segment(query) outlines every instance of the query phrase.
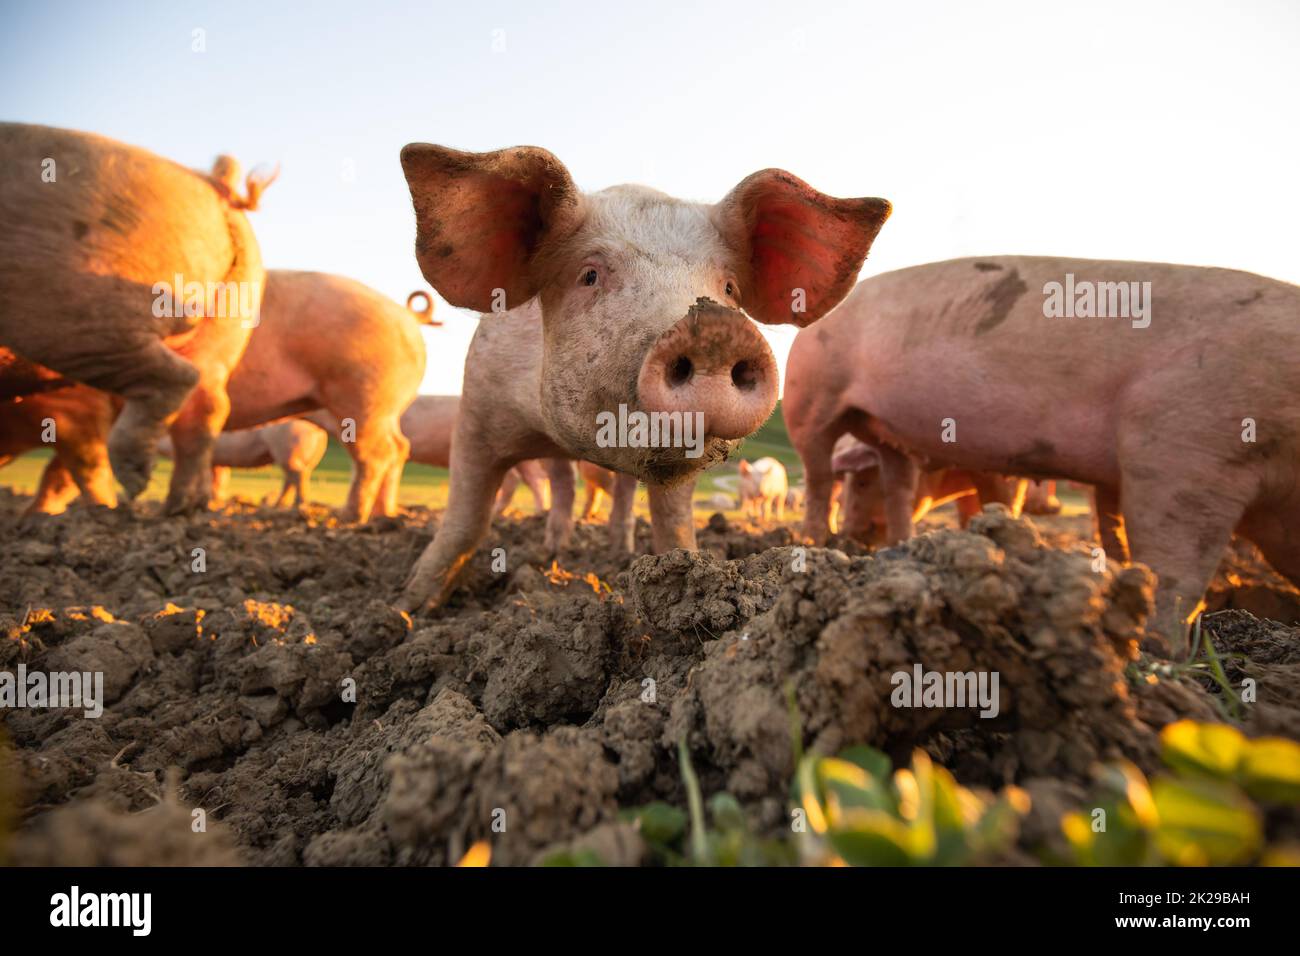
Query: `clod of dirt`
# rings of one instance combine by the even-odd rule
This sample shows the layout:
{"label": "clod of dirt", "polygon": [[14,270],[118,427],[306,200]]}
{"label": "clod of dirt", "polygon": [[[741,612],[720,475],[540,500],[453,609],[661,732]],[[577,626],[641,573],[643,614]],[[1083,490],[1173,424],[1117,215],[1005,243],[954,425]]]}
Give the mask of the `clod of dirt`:
{"label": "clod of dirt", "polygon": [[771,603],[779,587],[783,568],[793,565],[794,555],[787,550],[774,549],[739,562],[729,562],[705,551],[691,552],[677,550],[664,555],[643,557],[631,564],[629,586],[636,611],[656,631],[668,634],[693,633],[700,639],[718,636],[752,617]]}
{"label": "clod of dirt", "polygon": [[[884,556],[820,565],[816,573],[791,574],[771,611],[748,624],[748,640],[727,639],[709,645],[686,694],[675,701],[662,743],[665,747],[685,733],[703,764],[721,771],[718,783],[742,798],[755,798],[782,786],[792,771],[789,711],[781,689],[792,688],[804,739],[817,750],[832,754],[851,743],[866,742],[901,757],[939,730],[963,727],[1008,731],[1017,775],[1060,775],[1080,780],[1096,760],[1122,755],[1148,766],[1153,761],[1155,729],[1141,721],[1124,673],[1151,607],[1153,579],[1143,567],[1094,572],[1086,548],[1064,551],[1046,546],[1031,523],[988,511],[973,521],[969,533],[942,530],[916,539]],[[997,673],[1000,691],[996,717],[981,721],[979,709],[898,707],[891,702],[894,674],[912,673],[918,663],[924,671]]]}
{"label": "clod of dirt", "polygon": [[114,796],[95,795],[55,808],[16,836],[10,861],[17,866],[135,867],[148,866],[237,866],[242,862],[227,828],[175,800],[174,796],[162,795],[154,806],[138,812],[128,812]]}
{"label": "clod of dirt", "polygon": [[1253,735],[1278,735],[1300,740],[1300,704],[1297,700],[1296,688],[1300,687],[1300,628],[1258,618],[1246,610],[1229,610],[1205,615],[1203,624],[1221,658],[1224,674],[1242,706],[1246,730]]}
{"label": "clod of dirt", "polygon": [[612,635],[621,610],[617,604],[600,600],[590,590],[560,597],[544,592],[532,596],[528,601],[521,600],[488,617],[484,631],[470,638],[469,652],[474,659],[475,672],[487,675],[481,698],[483,711],[489,722],[499,730],[569,721],[581,722],[594,711],[604,691],[612,655]]}

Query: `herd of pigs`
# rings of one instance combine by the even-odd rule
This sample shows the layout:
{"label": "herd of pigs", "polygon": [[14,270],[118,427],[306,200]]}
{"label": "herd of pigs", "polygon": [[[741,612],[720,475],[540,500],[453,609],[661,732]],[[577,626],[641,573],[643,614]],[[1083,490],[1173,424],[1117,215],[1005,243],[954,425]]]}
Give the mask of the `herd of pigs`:
{"label": "herd of pigs", "polygon": [[[399,604],[410,611],[442,604],[520,481],[548,515],[545,546],[558,550],[572,535],[576,469],[584,477],[589,515],[601,493],[611,497],[610,548],[631,551],[636,482],[647,485],[654,550],[695,547],[692,495],[699,472],[726,460],[775,410],[778,365],[755,323],[799,325],[786,368],[783,415],[805,472],[802,492],[791,489],[779,461],[740,462],[740,507],[776,520],[802,494],[805,540],[826,544],[838,497],[840,531],[879,544],[904,542],[926,510],[955,499],[964,519],[990,502],[1050,510],[1055,479],[1091,485],[1100,544],[1110,559],[1146,563],[1158,576],[1156,629],[1178,644],[1234,532],[1254,543],[1278,572],[1300,585],[1300,287],[1240,271],[1162,264],[997,255],[923,265],[856,281],[892,206],[881,198],[831,198],[781,169],[755,172],[714,205],[682,201],[638,185],[581,193],[558,158],[533,146],[478,153],[413,143],[400,153],[416,216],[416,258],[426,279],[448,304],[484,313],[466,359],[461,397],[416,396],[426,368],[421,324],[434,324],[432,297],[415,292],[403,307],[350,278],[264,269],[249,217],[270,182],[225,157],[201,172],[93,134],[4,123],[0,144],[0,462],[53,443],[31,510],[57,514],[76,496],[106,507],[144,491],[156,453],[175,459],[165,512],[199,509],[221,494],[226,469],[278,463],[286,476],[279,503],[301,499],[332,432],[354,460],[343,520],[395,514],[399,481],[408,459],[450,468],[450,501],[434,539],[409,573]],[[1042,292],[1069,277],[1074,283],[1150,283],[1149,320],[1048,317]],[[677,420],[702,415],[700,446],[597,441],[598,418],[624,409]]]}

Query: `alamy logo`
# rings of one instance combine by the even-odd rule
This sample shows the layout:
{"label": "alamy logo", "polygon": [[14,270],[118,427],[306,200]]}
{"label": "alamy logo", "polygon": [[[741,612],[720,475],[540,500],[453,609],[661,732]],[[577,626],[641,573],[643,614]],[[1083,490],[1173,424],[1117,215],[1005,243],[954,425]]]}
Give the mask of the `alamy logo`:
{"label": "alamy logo", "polygon": [[255,327],[259,324],[260,282],[213,282],[185,281],[181,274],[176,274],[173,283],[159,282],[152,286],[154,298],[152,310],[154,316],[175,318],[204,316],[221,319],[237,319],[246,327]]}
{"label": "alamy logo", "polygon": [[596,439],[597,447],[651,448],[684,447],[686,458],[697,458],[702,455],[704,443],[704,412],[660,412],[628,411],[626,404],[619,404],[618,412],[602,411],[596,415],[597,434]]}
{"label": "alamy logo", "polygon": [[50,925],[56,927],[131,927],[135,936],[148,936],[151,931],[151,893],[81,893],[78,886],[73,885],[69,893],[54,894],[51,899]]}
{"label": "alamy logo", "polygon": [[903,671],[895,672],[891,677],[891,683],[895,688],[891,694],[891,703],[898,708],[980,708],[979,717],[992,718],[999,714],[999,673],[995,671],[945,672],[925,671],[920,663],[915,663],[912,672]]}
{"label": "alamy logo", "polygon": [[1152,312],[1151,293],[1152,282],[1108,282],[1076,281],[1073,273],[1067,273],[1064,284],[1053,281],[1044,284],[1044,316],[1050,318],[1130,318],[1134,328],[1146,328],[1150,325]]}
{"label": "alamy logo", "polygon": [[28,672],[25,664],[19,663],[16,674],[8,671],[0,671],[0,709],[25,708],[82,708],[86,718],[99,718],[103,712],[103,672]]}

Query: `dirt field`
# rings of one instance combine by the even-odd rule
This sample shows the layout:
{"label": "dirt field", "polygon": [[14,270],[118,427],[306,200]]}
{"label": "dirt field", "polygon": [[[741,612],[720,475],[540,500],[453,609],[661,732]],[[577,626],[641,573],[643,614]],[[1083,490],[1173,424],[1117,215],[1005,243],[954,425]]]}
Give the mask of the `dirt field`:
{"label": "dirt field", "polygon": [[[942,527],[887,553],[796,548],[791,529],[759,531],[714,517],[700,530],[700,553],[649,557],[649,528],[638,524],[639,558],[630,564],[606,557],[603,525],[582,525],[556,566],[542,560],[540,518],[499,521],[448,609],[411,619],[391,606],[405,573],[436,527],[437,514],[420,509],[361,528],[340,528],[322,507],[282,513],[242,504],[192,519],[160,519],[152,502],[138,515],[77,510],[56,518],[21,519],[27,498],[0,491],[0,668],[103,671],[107,706],[99,720],[68,710],[4,710],[0,716],[10,747],[0,767],[0,797],[17,807],[9,853],[17,864],[446,864],[488,839],[494,864],[534,864],[559,851],[587,852],[609,865],[647,862],[646,842],[619,810],[659,801],[687,805],[677,743],[685,738],[704,796],[730,792],[756,832],[777,838],[790,829],[791,698],[804,745],[828,754],[867,742],[902,761],[919,745],[970,788],[1020,784],[1034,800],[1016,847],[998,862],[1028,862],[1059,830],[1059,814],[1081,802],[1094,764],[1121,756],[1154,770],[1158,729],[1175,718],[1221,719],[1221,693],[1194,669],[1154,672],[1138,647],[1152,582],[1143,568],[1092,570],[1085,517],[1017,521],[988,512],[966,533]],[[1254,676],[1261,691],[1241,722],[1246,732],[1300,738],[1300,627],[1300,595],[1244,550],[1229,557],[1213,588],[1206,625],[1234,681]],[[915,662],[931,670],[997,669],[1002,679],[1000,716],[891,707],[889,674]],[[1293,814],[1268,821],[1273,835],[1300,832]],[[192,570],[200,547],[207,570]]]}

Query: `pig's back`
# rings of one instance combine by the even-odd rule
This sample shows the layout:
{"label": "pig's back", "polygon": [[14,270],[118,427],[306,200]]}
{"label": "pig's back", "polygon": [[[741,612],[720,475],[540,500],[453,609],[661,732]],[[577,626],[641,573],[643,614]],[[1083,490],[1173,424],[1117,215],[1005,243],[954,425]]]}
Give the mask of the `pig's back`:
{"label": "pig's back", "polygon": [[[1021,256],[1000,256],[951,260],[886,273],[863,281],[844,303],[874,334],[905,349],[958,341],[974,349],[991,345],[1004,350],[1019,343],[1040,353],[1073,357],[1086,345],[1090,355],[1103,355],[1129,363],[1145,362],[1197,342],[1227,343],[1256,333],[1281,334],[1291,341],[1300,341],[1300,324],[1283,320],[1284,313],[1300,311],[1300,287],[1242,271],[1171,264]],[[1150,290],[1148,327],[1136,317],[1065,317],[1046,314],[1050,283],[1061,286],[1062,302],[1067,276],[1073,276],[1073,285],[1119,283]]]}
{"label": "pig's back", "polygon": [[[946,261],[867,278],[828,318],[827,340],[836,344],[833,360],[854,368],[847,403],[868,412],[878,433],[944,464],[957,451],[966,467],[1034,474],[1066,473],[1090,482],[1112,482],[1116,475],[1115,436],[1121,421],[1153,406],[1186,408],[1190,421],[1205,419],[1215,408],[1268,407],[1295,418],[1300,390],[1300,363],[1279,361],[1279,355],[1297,355],[1297,287],[1244,272],[1163,264],[1038,257],[1001,256]],[[1128,318],[1063,318],[1044,315],[1047,283],[1065,283],[1067,274],[1076,282],[1151,282],[1151,325],[1136,329]],[[955,427],[955,446],[943,434]]]}
{"label": "pig's back", "polygon": [[[0,177],[0,219],[6,223],[0,234],[0,254],[6,262],[41,263],[41,267],[116,277],[146,284],[174,280],[174,271],[182,271],[186,280],[217,281],[226,274],[235,248],[228,240],[227,207],[207,177],[147,151],[97,135],[45,126],[4,123],[0,124],[0,160],[7,168],[30,173]],[[42,181],[45,159],[54,159],[54,182]]]}

